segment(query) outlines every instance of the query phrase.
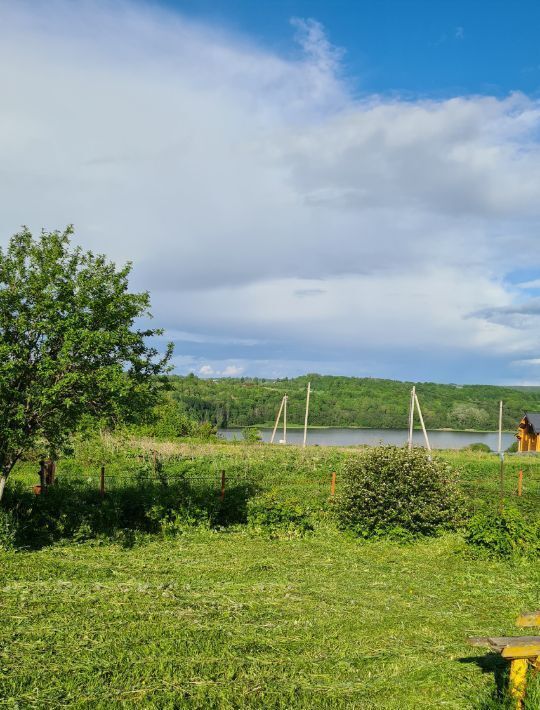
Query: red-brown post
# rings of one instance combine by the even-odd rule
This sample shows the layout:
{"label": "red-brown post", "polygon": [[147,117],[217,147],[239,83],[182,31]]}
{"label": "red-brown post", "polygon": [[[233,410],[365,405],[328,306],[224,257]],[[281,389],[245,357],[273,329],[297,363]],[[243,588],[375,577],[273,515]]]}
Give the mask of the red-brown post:
{"label": "red-brown post", "polygon": [[101,466],[100,477],[100,496],[103,498],[105,495],[105,466]]}
{"label": "red-brown post", "polygon": [[518,474],[518,489],[517,493],[518,497],[522,497],[522,488],[523,476],[523,472],[521,469]]}
{"label": "red-brown post", "polygon": [[225,472],[223,469],[221,472],[221,495],[220,493],[221,500],[223,500],[225,495]]}
{"label": "red-brown post", "polygon": [[334,497],[335,493],[336,477],[336,472],[332,472],[331,484],[330,491],[330,496],[333,497]]}

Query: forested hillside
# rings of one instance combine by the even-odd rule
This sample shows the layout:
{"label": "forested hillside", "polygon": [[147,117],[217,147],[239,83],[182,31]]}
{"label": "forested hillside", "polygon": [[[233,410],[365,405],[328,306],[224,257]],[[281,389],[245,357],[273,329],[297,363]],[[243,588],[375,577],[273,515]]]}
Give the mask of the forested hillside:
{"label": "forested hillside", "polygon": [[[201,380],[193,375],[185,377],[173,376],[174,396],[186,413],[199,421],[208,421],[220,427],[271,424],[274,420],[283,394],[289,395],[288,419],[291,424],[303,424],[307,382],[311,381],[310,425],[371,427],[376,428],[406,428],[409,397],[412,383],[381,379],[322,376],[312,374],[293,379],[269,380],[254,378]],[[540,411],[540,389],[503,387],[483,385],[460,385],[425,383],[416,383],[427,427],[436,428],[495,430],[498,425],[499,399],[504,401],[504,429],[514,429],[524,410]]]}

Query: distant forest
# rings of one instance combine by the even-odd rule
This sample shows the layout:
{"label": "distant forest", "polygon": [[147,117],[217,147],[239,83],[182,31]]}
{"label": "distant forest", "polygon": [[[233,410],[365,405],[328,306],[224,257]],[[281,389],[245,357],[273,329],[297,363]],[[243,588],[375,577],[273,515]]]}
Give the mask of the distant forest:
{"label": "distant forest", "polygon": [[[413,383],[381,379],[326,376],[312,374],[292,379],[269,380],[258,378],[200,379],[193,375],[172,377],[174,399],[189,416],[199,421],[207,421],[219,427],[263,426],[273,424],[282,396],[288,394],[288,423],[303,425],[307,382],[311,381],[310,425],[350,427],[391,428],[406,428],[410,391]],[[499,400],[504,402],[503,429],[515,430],[524,410],[540,411],[540,389],[481,385],[466,385],[415,383],[427,428],[494,430],[498,428]]]}

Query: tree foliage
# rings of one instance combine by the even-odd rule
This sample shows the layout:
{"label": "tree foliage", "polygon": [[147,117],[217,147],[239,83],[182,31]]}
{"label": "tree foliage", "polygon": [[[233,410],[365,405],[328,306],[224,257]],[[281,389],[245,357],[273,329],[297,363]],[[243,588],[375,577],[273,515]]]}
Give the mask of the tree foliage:
{"label": "tree foliage", "polygon": [[[311,381],[309,425],[350,426],[381,428],[406,428],[412,383],[373,378],[360,378],[312,374],[292,379],[231,378],[213,379],[201,379],[191,375],[184,377],[173,376],[174,396],[188,415],[200,421],[209,421],[220,427],[233,426],[237,427],[273,425],[283,394],[288,394],[288,419],[291,424],[302,424],[304,420],[307,381]],[[444,428],[462,430],[496,430],[498,426],[499,401],[504,400],[503,428],[511,430],[516,428],[524,410],[540,411],[540,388],[505,387],[485,385],[458,385],[423,382],[415,383],[427,428],[433,429]]]}
{"label": "tree foliage", "polygon": [[147,343],[147,338],[162,331],[136,327],[137,320],[149,316],[149,293],[132,293],[127,289],[131,264],[118,268],[104,257],[71,245],[72,227],[62,232],[43,232],[36,240],[27,228],[12,237],[7,247],[0,251],[0,422],[0,497],[8,474],[23,453],[41,441],[51,454],[59,449],[84,419],[116,422],[129,420],[155,402],[164,381],[159,376],[167,371],[172,349],[170,344],[163,356]]}

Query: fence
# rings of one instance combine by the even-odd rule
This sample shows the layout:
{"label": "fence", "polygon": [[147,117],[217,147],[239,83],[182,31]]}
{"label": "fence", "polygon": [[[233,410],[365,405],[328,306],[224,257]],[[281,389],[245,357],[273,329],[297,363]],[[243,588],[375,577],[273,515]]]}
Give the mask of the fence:
{"label": "fence", "polygon": [[[292,454],[273,451],[271,456],[240,456],[236,453],[228,455],[178,455],[160,456],[155,450],[141,454],[131,453],[118,456],[106,463],[94,460],[81,461],[68,459],[59,461],[55,475],[58,481],[77,487],[93,488],[103,498],[111,491],[129,487],[164,486],[184,483],[192,489],[225,498],[229,490],[242,485],[250,485],[255,491],[273,490],[284,496],[304,500],[310,503],[322,503],[339,493],[341,460],[326,455],[308,456],[297,451]],[[450,462],[461,472],[460,483],[465,496],[474,509],[496,499],[502,495],[525,509],[540,510],[540,457],[514,455],[506,457],[501,491],[499,458],[495,456],[459,459],[459,453],[448,456]],[[38,475],[39,465],[27,463],[24,468],[24,478],[33,489]]]}

